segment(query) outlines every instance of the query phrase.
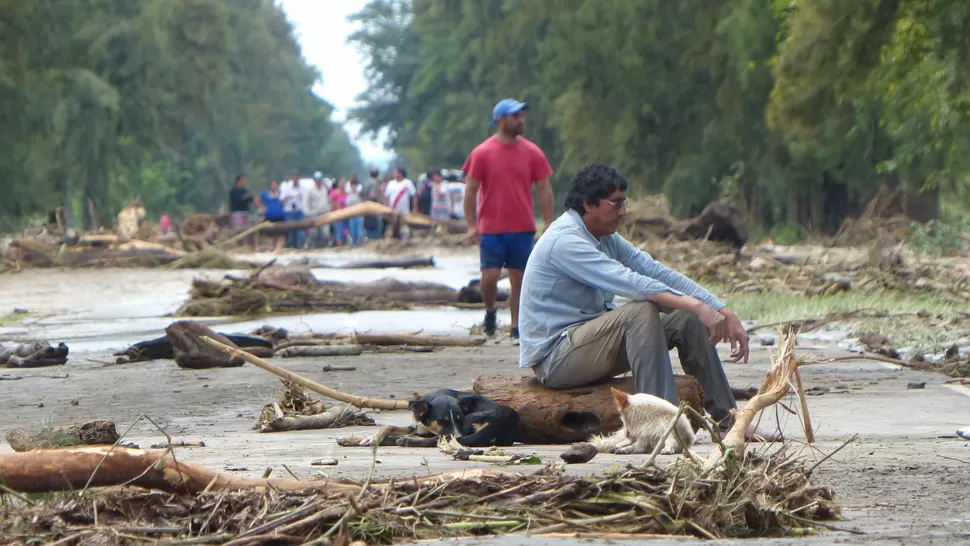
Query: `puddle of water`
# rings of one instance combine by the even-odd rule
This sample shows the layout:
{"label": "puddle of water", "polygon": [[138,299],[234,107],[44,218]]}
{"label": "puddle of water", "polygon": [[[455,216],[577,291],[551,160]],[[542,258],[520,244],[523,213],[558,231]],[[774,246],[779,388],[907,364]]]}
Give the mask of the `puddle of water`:
{"label": "puddle of water", "polygon": [[[187,299],[191,280],[196,277],[217,280],[228,274],[241,276],[245,272],[221,270],[104,269],[100,270],[49,270],[43,275],[8,275],[0,291],[0,315],[16,307],[26,307],[32,315],[21,324],[0,329],[0,341],[38,339],[67,342],[74,353],[121,349],[133,343],[162,335],[174,318],[168,316]],[[220,332],[240,332],[271,324],[297,332],[311,331],[345,333],[368,331],[384,333],[421,332],[427,334],[466,335],[469,329],[482,320],[483,311],[442,307],[407,311],[369,311],[353,313],[319,313],[290,316],[272,316],[253,319],[234,317],[196,318]],[[440,256],[434,251],[436,267],[409,269],[312,269],[314,276],[322,280],[350,282],[369,282],[392,276],[401,281],[435,281],[456,289],[479,276],[478,255],[473,249],[457,252],[450,249]],[[280,256],[256,254],[240,255],[241,259],[261,264],[275,257],[280,264],[299,263],[306,259],[336,265],[386,257],[360,251],[314,251],[305,253]],[[508,310],[499,312],[499,322],[509,322]],[[499,287],[508,288],[508,280],[503,280]]]}

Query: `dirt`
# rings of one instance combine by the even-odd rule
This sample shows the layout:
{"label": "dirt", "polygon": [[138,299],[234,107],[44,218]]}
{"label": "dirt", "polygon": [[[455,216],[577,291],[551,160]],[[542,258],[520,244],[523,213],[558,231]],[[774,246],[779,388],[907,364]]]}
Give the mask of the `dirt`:
{"label": "dirt", "polygon": [[[337,437],[373,433],[368,427],[261,434],[252,429],[262,407],[279,396],[280,380],[254,367],[202,370],[180,370],[171,360],[110,366],[112,349],[159,334],[169,320],[162,316],[186,296],[191,271],[147,271],[55,272],[42,275],[8,274],[0,278],[0,315],[16,306],[31,310],[27,322],[0,329],[0,340],[58,333],[73,346],[67,366],[32,370],[0,369],[0,378],[21,377],[17,380],[0,380],[0,431],[74,423],[98,418],[115,420],[120,434],[136,423],[124,439],[146,447],[165,440],[161,432],[140,416],[147,415],[176,440],[205,441],[206,448],[178,448],[179,457],[225,471],[256,476],[271,466],[275,477],[285,475],[284,464],[301,479],[319,473],[362,480],[372,467],[370,449],[336,447]],[[966,501],[970,476],[970,442],[953,437],[956,429],[970,424],[970,388],[944,384],[945,376],[874,362],[851,361],[803,368],[805,388],[828,387],[828,392],[808,399],[818,442],[813,448],[804,448],[800,422],[780,409],[779,417],[793,449],[803,449],[807,459],[821,459],[858,433],[858,439],[818,467],[816,479],[833,487],[847,519],[837,525],[863,531],[865,536],[828,532],[817,537],[790,539],[802,543],[948,543],[969,538],[970,505]],[[507,338],[475,348],[447,348],[431,354],[400,353],[320,358],[272,359],[293,371],[344,391],[381,397],[403,397],[441,387],[466,388],[480,375],[529,373],[517,367],[517,349]],[[475,466],[429,449],[380,448],[374,479],[428,474]],[[375,324],[388,331],[416,331],[427,323],[457,333],[481,319],[479,311],[454,313],[442,310],[436,315],[425,311],[375,317]],[[727,375],[736,388],[759,384],[768,365],[768,349],[758,346],[749,365],[726,364]],[[598,456],[588,464],[568,466],[568,473],[606,473],[617,465],[642,462],[642,456]],[[288,318],[297,327],[320,329],[319,323],[368,327],[368,314],[336,318],[316,315]],[[466,280],[470,259],[457,258],[450,268],[425,272],[425,278]],[[555,461],[566,446],[514,446],[508,452],[537,454],[545,463]],[[406,412],[370,412],[379,424],[406,424],[410,419]],[[331,457],[338,460],[336,467],[311,467],[311,461]],[[323,372],[326,365],[356,367],[355,371]],[[251,322],[224,324],[222,331],[235,331]],[[907,383],[926,381],[925,389],[907,389]],[[704,453],[713,445],[706,439],[698,447]],[[468,543],[499,543],[485,538]],[[502,544],[527,543],[503,539]],[[5,443],[0,452],[12,451]]]}

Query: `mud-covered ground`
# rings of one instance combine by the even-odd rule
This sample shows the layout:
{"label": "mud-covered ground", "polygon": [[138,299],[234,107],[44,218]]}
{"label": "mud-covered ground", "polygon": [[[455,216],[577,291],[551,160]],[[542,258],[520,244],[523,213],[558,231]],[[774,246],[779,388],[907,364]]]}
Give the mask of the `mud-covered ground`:
{"label": "mud-covered ground", "polygon": [[[281,383],[275,377],[254,367],[189,371],[166,361],[111,366],[111,352],[133,341],[158,336],[171,319],[164,316],[184,298],[194,272],[149,270],[35,271],[0,276],[0,317],[19,306],[31,311],[26,321],[0,326],[0,340],[44,337],[69,343],[73,351],[67,366],[32,370],[0,369],[0,430],[74,422],[97,418],[112,419],[122,432],[141,415],[148,415],[177,440],[204,441],[207,447],[179,449],[181,458],[231,472],[259,476],[267,466],[281,476],[284,464],[300,478],[317,474],[362,479],[371,468],[371,451],[363,448],[339,448],[334,438],[371,433],[373,428],[259,434],[252,427],[261,406],[277,397]],[[865,535],[830,533],[791,542],[834,543],[951,543],[970,539],[970,442],[951,437],[956,429],[970,424],[970,388],[944,384],[946,377],[875,362],[848,361],[836,364],[807,366],[802,371],[806,387],[829,387],[829,392],[809,399],[818,444],[806,449],[800,423],[782,410],[779,417],[793,449],[802,449],[808,461],[818,460],[858,433],[858,439],[819,467],[816,479],[833,486],[844,511],[843,527],[865,531]],[[474,348],[447,349],[431,354],[395,353],[319,359],[274,359],[291,370],[344,391],[382,397],[404,397],[442,387],[468,388],[479,375],[528,373],[517,368],[517,347],[505,340]],[[351,330],[462,332],[481,319],[479,311],[445,309],[432,311],[291,317],[246,321],[220,321],[218,331],[240,331],[265,322],[318,331]],[[381,448],[374,479],[435,473],[474,465],[455,461],[433,449]],[[412,279],[436,279],[458,287],[475,274],[474,254],[447,256],[435,270],[354,272],[372,279],[389,273]],[[749,365],[725,365],[733,386],[758,385],[768,365],[768,348],[756,347]],[[617,465],[642,461],[640,456],[599,456],[587,464],[567,467],[569,472],[603,473]],[[145,447],[165,439],[145,420],[134,426],[127,439]],[[506,451],[536,453],[545,462],[556,461],[562,446],[517,446]],[[373,412],[380,424],[405,424],[409,418],[405,412]],[[824,343],[805,336],[799,350],[826,350]],[[355,371],[323,372],[324,364],[355,366]],[[338,466],[310,466],[314,460],[336,457]],[[317,271],[318,276],[333,278],[348,272]],[[926,381],[924,389],[908,389],[908,383]],[[493,539],[474,539],[470,543],[499,543]],[[707,438],[699,447],[705,452],[712,445]],[[200,273],[217,278],[226,271]],[[502,544],[526,544],[502,539]]]}

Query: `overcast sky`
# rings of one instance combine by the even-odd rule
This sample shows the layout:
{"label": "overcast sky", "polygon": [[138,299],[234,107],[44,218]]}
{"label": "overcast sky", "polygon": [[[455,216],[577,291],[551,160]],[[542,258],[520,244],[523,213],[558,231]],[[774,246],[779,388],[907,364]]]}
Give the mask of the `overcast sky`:
{"label": "overcast sky", "polygon": [[[294,27],[304,55],[308,63],[317,67],[322,74],[322,81],[315,89],[317,94],[332,104],[336,109],[334,120],[344,121],[348,109],[355,105],[355,97],[366,88],[363,56],[346,39],[355,30],[355,26],[347,21],[348,16],[361,10],[368,0],[278,0]],[[384,163],[392,154],[377,143],[357,136],[357,125],[348,123],[347,129],[360,150],[365,162]]]}

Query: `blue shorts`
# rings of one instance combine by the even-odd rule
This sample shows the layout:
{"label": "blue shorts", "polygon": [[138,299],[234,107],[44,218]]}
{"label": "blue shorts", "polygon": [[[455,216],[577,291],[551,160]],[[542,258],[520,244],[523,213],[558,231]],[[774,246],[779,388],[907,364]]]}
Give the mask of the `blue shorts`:
{"label": "blue shorts", "polygon": [[494,234],[480,234],[480,253],[481,269],[499,269],[503,268],[524,270],[533,246],[535,232],[518,232],[514,233]]}

